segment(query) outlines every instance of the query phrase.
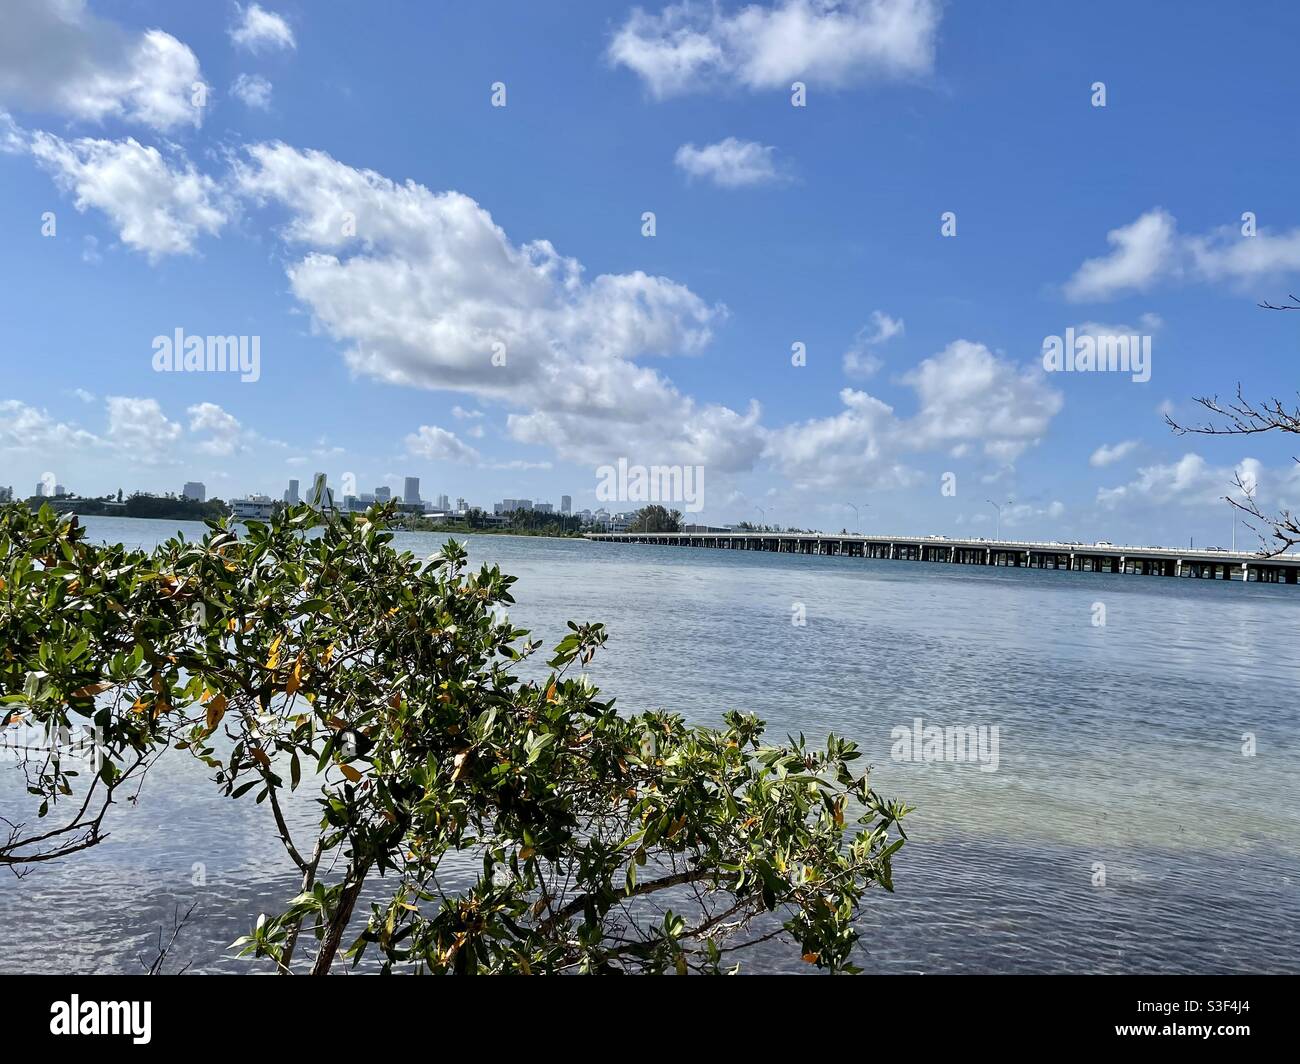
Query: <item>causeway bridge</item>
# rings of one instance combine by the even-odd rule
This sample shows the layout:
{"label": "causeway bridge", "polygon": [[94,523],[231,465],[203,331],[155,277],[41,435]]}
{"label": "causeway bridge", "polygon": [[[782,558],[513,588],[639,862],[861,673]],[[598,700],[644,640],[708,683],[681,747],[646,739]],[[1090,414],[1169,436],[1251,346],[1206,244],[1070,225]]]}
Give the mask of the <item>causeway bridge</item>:
{"label": "causeway bridge", "polygon": [[939,536],[916,537],[753,531],[676,532],[672,533],[604,532],[586,533],[589,540],[728,550],[747,550],[797,554],[1076,571],[1085,572],[1297,584],[1300,580],[1300,553],[1269,557],[1256,553],[1209,549],[1119,546],[1109,543],[1045,542],[950,538]]}

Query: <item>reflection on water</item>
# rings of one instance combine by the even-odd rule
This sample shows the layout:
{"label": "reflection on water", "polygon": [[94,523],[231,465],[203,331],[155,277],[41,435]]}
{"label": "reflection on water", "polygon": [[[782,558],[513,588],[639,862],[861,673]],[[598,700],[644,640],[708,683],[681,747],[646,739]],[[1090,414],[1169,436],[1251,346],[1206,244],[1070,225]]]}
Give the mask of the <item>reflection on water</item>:
{"label": "reflection on water", "polygon": [[[896,867],[896,895],[875,894],[866,921],[864,968],[882,971],[1300,971],[1300,778],[1294,640],[1300,620],[1300,589],[1277,586],[481,536],[470,539],[471,557],[518,575],[514,620],[553,644],[569,619],[604,621],[611,640],[590,671],[625,711],[665,707],[710,724],[731,707],[757,712],[776,734],[839,732],[860,741],[880,791],[918,807]],[[176,949],[177,962],[202,971],[246,971],[225,949],[264,910],[278,908],[298,887],[258,805],[221,799],[196,765],[177,756],[151,774],[138,807],[118,810],[108,844],[0,887],[10,933],[3,970],[138,971],[137,954],[152,956],[159,924],[170,929],[174,908],[200,902]],[[891,761],[891,730],[917,719],[937,725],[999,727],[999,768]],[[148,546],[174,530],[166,523],[89,517],[92,536]],[[423,555],[436,550],[442,536],[407,533],[398,542]],[[788,967],[793,953],[780,949],[754,960],[754,968]],[[7,813],[21,797],[0,771],[0,808]],[[1256,737],[1258,756],[1241,756],[1245,733]],[[1106,626],[1093,627],[1093,606],[1106,604]],[[805,606],[806,627],[791,624],[793,605]],[[292,813],[305,823],[315,815],[307,800]]]}

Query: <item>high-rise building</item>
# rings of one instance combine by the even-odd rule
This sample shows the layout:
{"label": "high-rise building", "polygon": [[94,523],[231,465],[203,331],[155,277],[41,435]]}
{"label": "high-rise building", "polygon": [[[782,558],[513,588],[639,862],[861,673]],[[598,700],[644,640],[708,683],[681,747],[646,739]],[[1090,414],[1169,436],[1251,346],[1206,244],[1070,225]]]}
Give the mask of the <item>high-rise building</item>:
{"label": "high-rise building", "polygon": [[54,495],[57,497],[65,496],[67,492],[64,485],[56,483],[54,489]]}
{"label": "high-rise building", "polygon": [[419,481],[419,477],[407,477],[404,480],[404,485],[403,500],[406,504],[415,505],[420,504]]}
{"label": "high-rise building", "polygon": [[386,486],[376,487],[374,497],[377,502],[385,503],[391,500],[392,496],[392,489]]}
{"label": "high-rise building", "polygon": [[562,495],[561,499],[560,512],[565,515],[570,515],[572,512],[572,500],[570,495]]}
{"label": "high-rise building", "polygon": [[299,479],[289,479],[288,486],[284,494],[284,502],[291,505],[295,505],[300,502],[299,491]]}
{"label": "high-rise building", "polygon": [[437,498],[437,503],[436,508],[441,511],[446,511],[450,509],[450,503],[448,495],[444,494],[440,494]]}
{"label": "high-rise building", "polygon": [[34,495],[37,497],[43,497],[46,492],[46,482],[42,480],[37,483]]}
{"label": "high-rise building", "polygon": [[456,507],[457,511],[466,511],[468,508],[466,501],[463,497],[458,497]]}
{"label": "high-rise building", "polygon": [[182,497],[186,499],[201,502],[206,502],[206,489],[204,483],[200,482],[186,482],[183,489]]}

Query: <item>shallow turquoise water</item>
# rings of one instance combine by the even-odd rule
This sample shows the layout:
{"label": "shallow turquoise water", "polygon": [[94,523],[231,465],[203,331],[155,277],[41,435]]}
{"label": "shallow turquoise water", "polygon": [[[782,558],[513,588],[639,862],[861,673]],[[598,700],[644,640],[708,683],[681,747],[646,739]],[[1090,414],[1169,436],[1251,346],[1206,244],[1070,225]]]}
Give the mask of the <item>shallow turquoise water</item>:
{"label": "shallow turquoise water", "polygon": [[[519,576],[513,619],[553,644],[569,619],[604,621],[611,640],[590,671],[627,711],[664,706],[709,724],[731,707],[757,712],[775,733],[846,734],[862,743],[877,789],[917,807],[896,866],[896,895],[877,895],[867,917],[865,968],[881,971],[1300,971],[1300,727],[1295,708],[1300,587],[487,536],[470,538],[471,556]],[[221,800],[193,764],[178,757],[151,774],[138,808],[119,810],[110,842],[76,859],[0,884],[10,935],[3,970],[135,970],[176,903],[200,902],[176,954],[199,970],[244,970],[224,949],[257,915],[297,890],[258,806]],[[999,728],[997,771],[971,764],[903,763],[891,759],[891,729],[926,724]],[[176,530],[173,523],[87,518],[93,536],[148,546]],[[443,536],[409,533],[398,540],[421,555],[435,551]],[[786,966],[782,953],[761,957],[757,967]],[[13,790],[0,780],[0,809],[14,802]],[[1257,756],[1242,754],[1243,734],[1255,736]],[[1092,624],[1097,602],[1105,604],[1106,625]],[[791,623],[802,605],[806,625]]]}

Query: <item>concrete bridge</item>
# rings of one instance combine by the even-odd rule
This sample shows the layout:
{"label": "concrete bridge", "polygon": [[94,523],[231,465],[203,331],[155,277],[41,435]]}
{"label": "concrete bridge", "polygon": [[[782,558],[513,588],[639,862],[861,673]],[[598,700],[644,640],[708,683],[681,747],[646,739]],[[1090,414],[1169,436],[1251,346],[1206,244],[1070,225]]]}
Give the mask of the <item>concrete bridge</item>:
{"label": "concrete bridge", "polygon": [[936,537],[908,537],[779,532],[637,533],[586,533],[590,540],[732,550],[750,550],[784,553],[1031,568],[1106,573],[1296,584],[1300,578],[1300,554],[1267,557],[1254,553],[1220,550],[1117,546],[1109,543],[1032,542]]}

